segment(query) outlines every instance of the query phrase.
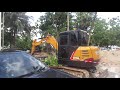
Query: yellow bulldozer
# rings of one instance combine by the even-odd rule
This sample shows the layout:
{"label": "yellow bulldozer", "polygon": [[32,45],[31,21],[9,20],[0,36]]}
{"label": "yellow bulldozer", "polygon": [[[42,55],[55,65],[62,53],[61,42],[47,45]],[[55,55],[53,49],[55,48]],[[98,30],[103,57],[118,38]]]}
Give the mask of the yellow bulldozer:
{"label": "yellow bulldozer", "polygon": [[41,39],[38,43],[37,40],[33,40],[32,45],[31,53],[32,55],[35,51],[37,46],[38,46],[45,42],[50,44],[55,48],[57,52],[58,62],[60,64],[69,66],[74,67],[88,68],[92,68],[96,66],[98,63],[100,59],[99,50],[100,49],[96,46],[87,46],[88,36],[85,32],[83,32],[80,30],[73,30],[69,31],[65,31],[60,33],[59,35],[59,39],[57,41],[54,37],[54,36],[48,34],[46,37],[41,38]]}

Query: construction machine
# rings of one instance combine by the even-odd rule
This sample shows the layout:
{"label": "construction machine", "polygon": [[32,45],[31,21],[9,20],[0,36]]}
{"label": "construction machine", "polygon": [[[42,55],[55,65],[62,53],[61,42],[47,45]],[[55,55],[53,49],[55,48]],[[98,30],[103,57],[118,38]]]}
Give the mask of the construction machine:
{"label": "construction machine", "polygon": [[69,66],[74,67],[88,68],[92,68],[96,66],[98,63],[100,59],[99,52],[99,48],[95,46],[87,46],[88,37],[87,33],[83,32],[80,30],[69,30],[71,31],[66,31],[62,32],[59,34],[59,38],[58,41],[54,38],[55,37],[51,35],[47,35],[46,37],[41,38],[41,39],[38,43],[35,39],[32,43],[31,55],[32,54],[33,54],[35,50],[35,48],[45,42],[51,44],[57,51],[58,63],[60,64]]}

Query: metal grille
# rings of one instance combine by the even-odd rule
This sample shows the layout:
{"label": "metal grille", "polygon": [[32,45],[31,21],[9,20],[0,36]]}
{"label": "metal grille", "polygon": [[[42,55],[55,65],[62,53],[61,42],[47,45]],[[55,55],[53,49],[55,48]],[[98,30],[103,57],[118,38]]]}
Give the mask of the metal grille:
{"label": "metal grille", "polygon": [[89,53],[88,50],[82,50],[82,56],[85,57],[89,57]]}

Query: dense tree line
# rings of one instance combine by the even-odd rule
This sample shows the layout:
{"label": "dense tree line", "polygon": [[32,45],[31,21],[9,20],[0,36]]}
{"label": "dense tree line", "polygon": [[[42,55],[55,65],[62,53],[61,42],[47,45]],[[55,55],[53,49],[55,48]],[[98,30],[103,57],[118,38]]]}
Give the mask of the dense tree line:
{"label": "dense tree line", "polygon": [[105,19],[97,18],[96,22],[95,20],[95,25],[93,33],[91,40],[91,43],[95,45],[104,46],[112,45],[116,45],[120,46],[120,21],[119,17],[114,18],[110,19],[107,23]]}
{"label": "dense tree line", "polygon": [[[30,49],[31,47],[31,33],[35,33],[36,32],[41,34],[42,35],[46,35],[48,32],[57,38],[58,34],[63,31],[66,31],[67,29],[67,12],[46,12],[45,15],[41,16],[40,17],[37,21],[35,26],[30,26],[29,19],[31,18],[26,15],[26,12],[5,12],[4,28],[5,34],[5,39],[4,45],[6,46],[10,45],[10,47],[16,47],[24,49]],[[70,30],[72,30],[81,29],[88,32],[92,31],[92,34],[90,40],[90,45],[105,46],[112,45],[116,45],[120,46],[120,18],[118,17],[117,17],[110,19],[109,20],[107,23],[105,19],[104,19],[96,17],[97,12],[73,12],[69,12],[69,19],[70,25],[69,25]],[[36,29],[42,30],[40,32],[36,31]],[[74,15],[72,14],[74,13]]]}
{"label": "dense tree line", "polygon": [[[82,29],[83,30],[88,32],[89,34],[91,30],[92,32],[92,34],[90,40],[90,45],[105,46],[112,45],[116,45],[120,46],[120,21],[119,17],[116,17],[108,20],[110,21],[106,22],[106,20],[101,18],[98,18],[96,14],[98,13],[96,12],[73,12],[75,13],[75,17],[74,19],[71,11],[70,13],[70,30]],[[40,23],[38,24],[39,28],[43,30],[44,31],[48,32],[55,36],[56,36],[58,32],[59,35],[59,32],[66,31],[67,29],[67,12],[47,12],[45,15],[40,17],[39,20]]]}

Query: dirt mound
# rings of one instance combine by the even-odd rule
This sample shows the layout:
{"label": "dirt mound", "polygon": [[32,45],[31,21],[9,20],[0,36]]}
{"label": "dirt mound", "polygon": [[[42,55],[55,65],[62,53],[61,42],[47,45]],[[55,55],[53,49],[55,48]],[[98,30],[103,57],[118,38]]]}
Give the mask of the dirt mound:
{"label": "dirt mound", "polygon": [[106,79],[107,77],[112,78],[116,78],[116,74],[118,78],[119,76],[120,78],[119,72],[120,74],[120,50],[115,50],[117,51],[100,51],[100,54],[101,58],[99,63],[97,67],[97,72],[95,74],[98,75],[98,77],[100,76],[97,74],[99,74],[107,70],[107,74]]}

